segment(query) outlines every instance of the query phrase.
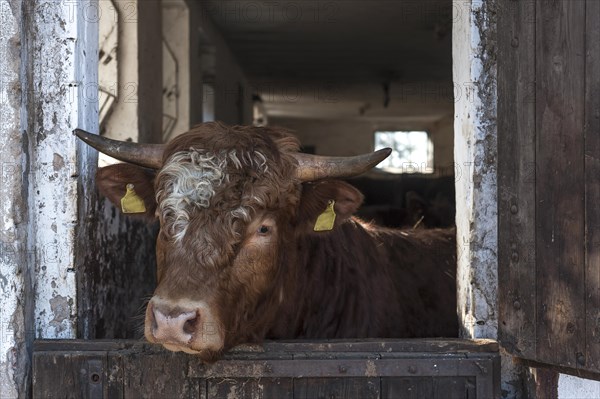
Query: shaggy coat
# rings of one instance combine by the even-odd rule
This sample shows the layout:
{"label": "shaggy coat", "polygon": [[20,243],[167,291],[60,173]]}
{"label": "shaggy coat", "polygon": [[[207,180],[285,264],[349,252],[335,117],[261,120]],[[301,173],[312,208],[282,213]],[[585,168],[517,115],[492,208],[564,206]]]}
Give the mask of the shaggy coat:
{"label": "shaggy coat", "polygon": [[[249,127],[230,127],[217,123],[202,124],[172,141],[164,152],[163,167],[156,173],[128,164],[114,165],[98,170],[97,183],[102,193],[117,205],[131,183],[146,205],[148,217],[158,216],[161,228],[157,242],[157,266],[158,286],[146,312],[146,337],[171,349],[188,351],[213,361],[222,351],[240,343],[261,341],[266,338],[332,338],[457,336],[455,269],[456,259],[454,230],[391,230],[367,224],[353,217],[363,199],[362,194],[349,184],[334,179],[301,184],[294,176],[297,164],[291,154],[298,151],[299,144],[292,135],[280,129]],[[190,340],[175,343],[157,338],[155,313],[159,302],[167,320],[186,310],[198,313],[183,326]],[[336,221],[331,231],[315,232],[313,226],[330,201],[335,201]],[[164,301],[171,307],[164,311]]]}

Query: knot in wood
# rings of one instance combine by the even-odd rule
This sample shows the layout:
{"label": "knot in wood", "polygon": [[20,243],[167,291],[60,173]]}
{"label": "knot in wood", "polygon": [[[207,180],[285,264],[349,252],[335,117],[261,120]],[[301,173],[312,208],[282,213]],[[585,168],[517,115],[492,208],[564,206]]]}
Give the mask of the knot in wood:
{"label": "knot in wood", "polygon": [[100,382],[100,375],[97,373],[93,373],[90,375],[90,379],[92,383],[96,384]]}
{"label": "knot in wood", "polygon": [[511,260],[516,263],[519,261],[519,254],[515,251],[513,252],[512,252],[511,256]]}

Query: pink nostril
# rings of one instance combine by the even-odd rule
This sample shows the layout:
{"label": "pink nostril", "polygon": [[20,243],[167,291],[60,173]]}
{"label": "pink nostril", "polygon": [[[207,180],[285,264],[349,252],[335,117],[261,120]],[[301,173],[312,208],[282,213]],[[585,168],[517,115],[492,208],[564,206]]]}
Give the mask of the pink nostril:
{"label": "pink nostril", "polygon": [[154,306],[151,310],[151,318],[152,334],[157,340],[172,343],[186,344],[191,340],[194,333],[196,332],[199,319],[198,311],[191,311],[185,312],[175,309],[168,311]]}
{"label": "pink nostril", "polygon": [[200,319],[194,313],[194,317],[189,319],[184,322],[183,328],[184,332],[188,334],[194,334],[197,328],[197,321]]}

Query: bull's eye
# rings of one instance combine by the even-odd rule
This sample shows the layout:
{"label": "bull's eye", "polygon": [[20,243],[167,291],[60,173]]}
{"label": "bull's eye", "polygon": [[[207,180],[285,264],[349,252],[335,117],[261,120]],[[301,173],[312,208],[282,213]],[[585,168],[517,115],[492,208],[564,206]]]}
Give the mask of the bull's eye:
{"label": "bull's eye", "polygon": [[257,231],[259,235],[265,235],[269,233],[270,232],[270,228],[269,227],[265,225],[261,225]]}

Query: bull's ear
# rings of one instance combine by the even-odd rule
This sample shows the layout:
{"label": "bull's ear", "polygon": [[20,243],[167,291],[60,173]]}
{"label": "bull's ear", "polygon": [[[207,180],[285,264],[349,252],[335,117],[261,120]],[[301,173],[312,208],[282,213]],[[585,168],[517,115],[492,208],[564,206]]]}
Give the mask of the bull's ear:
{"label": "bull's ear", "polygon": [[[108,198],[116,207],[126,214],[143,216],[153,220],[155,217],[156,203],[154,189],[154,185],[155,171],[126,163],[120,163],[98,169],[96,176],[96,183],[101,194]],[[126,196],[126,200],[122,201]]]}
{"label": "bull's ear", "polygon": [[[312,231],[319,220],[319,224],[324,221],[318,230],[323,231],[333,230],[337,226],[344,222],[356,212],[362,203],[364,198],[361,192],[351,185],[342,181],[336,180],[322,181],[314,183],[304,183],[303,188],[298,215],[300,224],[304,225]],[[331,223],[331,217],[330,208],[332,204],[335,212],[335,221]]]}

